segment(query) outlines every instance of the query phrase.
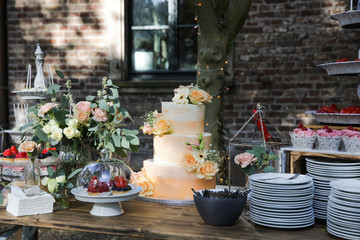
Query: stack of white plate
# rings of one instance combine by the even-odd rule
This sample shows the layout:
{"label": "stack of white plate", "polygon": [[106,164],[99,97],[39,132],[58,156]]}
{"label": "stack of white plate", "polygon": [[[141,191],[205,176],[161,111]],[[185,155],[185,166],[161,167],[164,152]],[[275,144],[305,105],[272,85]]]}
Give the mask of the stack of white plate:
{"label": "stack of white plate", "polygon": [[327,219],[327,231],[332,234],[339,237],[347,239],[356,240],[360,240],[360,180],[350,179],[344,179],[340,180],[335,180],[330,182],[331,192],[329,198],[327,210],[328,210]]}
{"label": "stack of white plate", "polygon": [[330,181],[338,179],[355,178],[360,178],[360,162],[344,162],[324,160],[317,160],[306,158],[306,165],[307,171],[309,176],[313,178],[314,186],[314,214],[316,218],[323,219],[327,219],[327,203],[330,192]]}
{"label": "stack of white plate", "polygon": [[250,216],[253,223],[269,227],[290,229],[291,228],[301,228],[310,226],[314,224],[313,203],[313,193],[314,189],[311,177],[304,175],[300,175],[292,180],[288,180],[295,174],[275,173],[262,173],[258,174],[250,175],[250,186],[251,190],[250,195]]}

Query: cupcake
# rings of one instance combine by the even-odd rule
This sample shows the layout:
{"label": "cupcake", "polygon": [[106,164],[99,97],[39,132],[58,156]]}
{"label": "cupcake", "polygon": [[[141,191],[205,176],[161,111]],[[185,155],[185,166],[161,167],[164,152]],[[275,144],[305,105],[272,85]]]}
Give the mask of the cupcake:
{"label": "cupcake", "polygon": [[342,135],[342,139],[344,143],[346,152],[356,153],[360,152],[360,133],[358,129],[351,127],[353,126],[348,126],[348,128],[343,130],[341,130]]}
{"label": "cupcake", "polygon": [[294,147],[294,148],[305,149],[312,149],[315,141],[316,140],[316,136],[315,132],[310,129],[306,127],[301,123],[298,126],[298,128],[296,128],[291,132],[290,133],[291,141]]}
{"label": "cupcake", "polygon": [[322,150],[329,150],[338,151],[341,143],[342,138],[341,135],[342,135],[340,130],[334,130],[326,125],[321,129],[316,131],[317,138],[319,143],[319,149]]}

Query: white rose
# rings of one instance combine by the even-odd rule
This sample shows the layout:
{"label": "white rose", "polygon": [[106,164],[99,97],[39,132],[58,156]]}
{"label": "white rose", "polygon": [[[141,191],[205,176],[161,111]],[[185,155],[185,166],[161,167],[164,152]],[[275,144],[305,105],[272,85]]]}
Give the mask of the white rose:
{"label": "white rose", "polygon": [[57,189],[59,184],[58,183],[56,180],[57,179],[50,179],[47,186],[50,193],[55,192],[53,191]]}
{"label": "white rose", "polygon": [[69,127],[75,127],[78,123],[79,122],[75,119],[70,119],[67,124]]}
{"label": "white rose", "polygon": [[47,124],[43,127],[43,131],[47,134],[50,134],[51,132],[51,126],[48,124]]}
{"label": "white rose", "polygon": [[172,99],[173,102],[179,104],[187,104],[189,102],[188,99],[190,92],[191,91],[187,88],[179,88]]}
{"label": "white rose", "polygon": [[64,128],[64,135],[69,139],[73,138],[75,135],[75,128],[71,127],[68,127]]}
{"label": "white rose", "polygon": [[59,183],[64,183],[66,179],[65,180],[65,175],[61,175],[61,176],[56,177],[56,182]]}
{"label": "white rose", "polygon": [[45,177],[41,180],[41,184],[44,186],[47,186],[49,181],[50,181],[50,178],[49,177]]}
{"label": "white rose", "polygon": [[74,136],[75,138],[79,138],[81,136],[81,132],[79,130],[75,129],[75,133]]}
{"label": "white rose", "polygon": [[56,141],[60,141],[61,140],[63,136],[62,131],[60,128],[58,128],[53,131],[52,132],[50,136],[51,139]]}

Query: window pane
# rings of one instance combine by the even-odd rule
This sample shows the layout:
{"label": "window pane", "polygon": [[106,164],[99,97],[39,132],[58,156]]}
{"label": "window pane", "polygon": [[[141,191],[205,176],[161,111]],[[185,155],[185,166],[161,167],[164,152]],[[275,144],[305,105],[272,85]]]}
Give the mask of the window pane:
{"label": "window pane", "polygon": [[184,2],[184,0],[179,0],[178,11],[178,23],[181,24],[196,24],[195,20],[195,16],[193,13],[187,6]]}
{"label": "window pane", "polygon": [[166,0],[133,0],[133,26],[159,25],[168,25],[168,1]]}
{"label": "window pane", "polygon": [[192,28],[181,28],[183,29],[179,29],[179,38],[178,47],[179,65],[179,69],[182,70],[194,70],[196,69],[197,57],[196,53],[197,51],[197,31]]}
{"label": "window pane", "polygon": [[133,58],[132,66],[132,70],[139,71],[165,70],[169,68],[168,43],[168,30],[152,31],[143,31],[133,31],[133,45],[132,60]]}

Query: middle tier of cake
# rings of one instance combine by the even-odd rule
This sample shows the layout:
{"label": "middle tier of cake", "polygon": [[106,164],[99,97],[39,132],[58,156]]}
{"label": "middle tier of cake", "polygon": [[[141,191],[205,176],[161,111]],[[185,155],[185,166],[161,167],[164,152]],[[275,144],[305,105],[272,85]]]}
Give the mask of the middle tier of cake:
{"label": "middle tier of cake", "polygon": [[[185,143],[195,144],[198,145],[199,143],[199,135],[183,135],[171,134],[169,135],[159,136],[155,136],[153,141],[154,147],[154,162],[161,164],[182,166],[182,163],[186,153],[192,149],[192,146],[186,145]],[[210,149],[211,139],[211,133],[204,133],[203,137],[205,145],[205,149]]]}

